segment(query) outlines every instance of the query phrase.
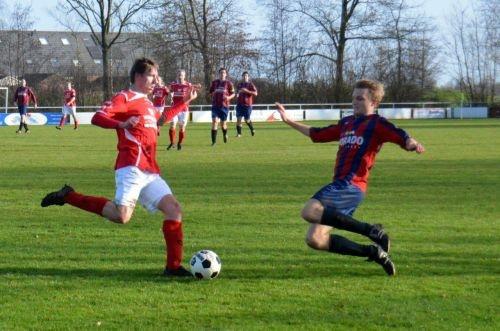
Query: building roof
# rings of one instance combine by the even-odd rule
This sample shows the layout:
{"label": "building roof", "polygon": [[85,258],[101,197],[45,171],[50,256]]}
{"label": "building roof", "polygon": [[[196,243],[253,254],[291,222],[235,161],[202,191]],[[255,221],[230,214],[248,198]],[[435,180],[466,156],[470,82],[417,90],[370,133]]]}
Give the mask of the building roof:
{"label": "building roof", "polygon": [[[71,75],[77,70],[82,70],[88,75],[102,75],[102,54],[100,46],[94,39],[91,32],[45,31],[22,31],[2,30],[0,34],[0,75],[21,76],[31,74],[62,74]],[[109,56],[113,75],[121,76],[126,75],[136,57],[147,56],[144,44],[144,33],[122,33],[117,43],[112,46]],[[21,45],[20,50],[17,45]]]}

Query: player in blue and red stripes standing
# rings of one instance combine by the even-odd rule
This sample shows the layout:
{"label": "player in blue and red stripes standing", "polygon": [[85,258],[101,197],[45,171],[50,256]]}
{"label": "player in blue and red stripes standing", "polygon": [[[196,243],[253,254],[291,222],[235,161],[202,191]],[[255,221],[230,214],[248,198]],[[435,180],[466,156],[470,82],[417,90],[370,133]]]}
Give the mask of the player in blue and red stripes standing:
{"label": "player in blue and red stripes standing", "polygon": [[32,101],[34,104],[34,108],[37,109],[37,100],[35,95],[32,89],[28,87],[25,79],[22,79],[21,85],[16,90],[14,94],[14,103],[17,105],[20,116],[20,122],[19,127],[16,133],[21,133],[24,126],[25,133],[30,133],[27,123],[27,116],[29,116],[28,111],[29,102]]}
{"label": "player in blue and red stripes standing", "polygon": [[[354,219],[352,215],[365,196],[369,173],[374,164],[376,155],[385,142],[393,142],[408,151],[414,151],[420,154],[425,151],[423,146],[402,129],[398,128],[375,112],[384,95],[384,89],[382,84],[372,80],[361,80],[355,83],[353,93],[353,108],[354,114],[343,118],[337,124],[322,128],[316,128],[291,120],[287,115],[283,106],[277,102],[277,108],[283,121],[306,136],[310,137],[313,142],[323,143],[324,142],[339,141],[339,147],[334,168],[334,174],[332,182],[320,189],[305,205],[301,212],[302,218],[311,224],[307,234],[306,241],[311,248],[339,254],[365,257],[381,265],[387,274],[391,276],[395,274],[396,269],[388,254],[390,249],[390,239],[381,224],[370,224]],[[362,245],[336,234],[330,234],[333,228],[354,232],[370,238],[374,244]]]}

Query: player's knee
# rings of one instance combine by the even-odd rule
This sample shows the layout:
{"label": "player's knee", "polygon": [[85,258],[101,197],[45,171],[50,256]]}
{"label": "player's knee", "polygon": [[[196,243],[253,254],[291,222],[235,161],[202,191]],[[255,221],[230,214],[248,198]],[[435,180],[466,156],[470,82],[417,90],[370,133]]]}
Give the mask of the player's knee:
{"label": "player's knee", "polygon": [[310,223],[318,223],[318,221],[315,216],[315,211],[310,208],[306,207],[302,209],[301,213],[301,217],[306,221]]}
{"label": "player's knee", "polygon": [[[305,239],[306,245],[313,249],[319,250],[324,249],[325,245],[325,238],[317,234],[308,234]],[[326,240],[328,239],[327,237]]]}
{"label": "player's knee", "polygon": [[166,200],[165,198],[160,204],[159,208],[167,219],[173,219],[178,220],[182,219],[182,208],[179,202],[175,200],[170,200],[172,199]]}
{"label": "player's knee", "polygon": [[313,202],[309,201],[304,207],[301,212],[301,217],[306,221],[310,223],[320,223],[322,214],[323,213],[323,209],[322,205],[318,202]]}

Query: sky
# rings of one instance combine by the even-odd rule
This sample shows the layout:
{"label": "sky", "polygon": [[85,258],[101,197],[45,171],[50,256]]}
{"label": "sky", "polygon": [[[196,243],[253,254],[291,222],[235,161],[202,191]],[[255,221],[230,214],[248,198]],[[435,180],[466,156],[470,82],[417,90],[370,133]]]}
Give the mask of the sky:
{"label": "sky", "polygon": [[[33,15],[35,18],[35,29],[42,31],[47,30],[52,31],[57,30],[61,30],[61,25],[49,14],[50,10],[55,8],[58,0],[45,0],[43,1],[32,1]],[[422,3],[422,7],[425,14],[436,19],[437,23],[441,26],[445,26],[446,17],[451,11],[455,3],[460,2],[465,4],[473,2],[475,0],[409,0],[413,3]],[[254,22],[259,26],[264,24],[263,20],[259,20],[257,14],[261,6],[259,5],[257,0],[241,0],[237,3],[241,3],[245,9],[253,18],[257,18]]]}
{"label": "sky", "polygon": [[[424,15],[435,19],[435,22],[442,33],[447,30],[447,20],[453,10],[454,6],[458,3],[469,5],[476,0],[408,0],[413,4],[421,4]],[[55,31],[64,29],[50,14],[50,10],[54,10],[59,0],[45,0],[41,1],[32,1],[33,17],[35,18],[34,29],[41,31]],[[254,31],[258,31],[264,28],[265,24],[262,13],[262,5],[259,5],[259,0],[239,0],[238,4],[241,4],[244,9],[248,14],[248,19],[251,24],[255,25]],[[443,75],[438,80],[438,85],[444,85],[450,81],[450,77]],[[5,4],[11,1],[4,1]]]}

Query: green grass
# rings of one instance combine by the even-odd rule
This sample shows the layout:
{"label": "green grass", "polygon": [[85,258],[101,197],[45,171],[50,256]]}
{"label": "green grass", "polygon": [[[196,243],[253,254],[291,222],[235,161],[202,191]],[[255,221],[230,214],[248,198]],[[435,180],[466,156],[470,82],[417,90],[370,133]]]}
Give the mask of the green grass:
{"label": "green grass", "polygon": [[[356,213],[357,218],[384,223],[393,239],[393,258],[398,268],[398,276],[389,279],[378,265],[354,258],[313,251],[304,245],[307,224],[298,217],[304,202],[330,179],[337,144],[313,144],[297,132],[281,124],[258,123],[255,137],[249,137],[245,127],[243,138],[235,139],[232,127],[230,142],[210,149],[208,124],[190,125],[183,151],[166,151],[167,130],[162,131],[159,159],[163,174],[183,206],[185,223],[185,264],[194,251],[211,248],[223,259],[221,278],[208,282],[163,279],[160,275],[164,261],[164,246],[161,231],[161,216],[149,214],[139,207],[129,225],[121,226],[69,206],[41,209],[38,204],[45,194],[68,182],[83,193],[114,197],[114,165],[116,140],[114,132],[87,126],[76,132],[68,128],[60,132],[51,127],[32,127],[32,134],[16,136],[14,127],[0,127],[0,244],[0,329],[191,329],[306,329],[313,330],[351,329],[500,330],[499,315],[500,151],[500,120],[423,120],[396,122],[425,144],[428,153],[419,156],[392,145],[383,148],[372,171],[368,196]],[[367,242],[359,235],[345,234],[351,239]]]}

